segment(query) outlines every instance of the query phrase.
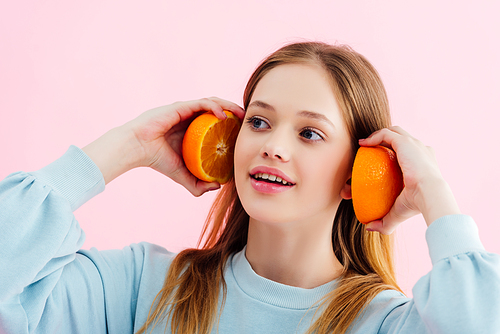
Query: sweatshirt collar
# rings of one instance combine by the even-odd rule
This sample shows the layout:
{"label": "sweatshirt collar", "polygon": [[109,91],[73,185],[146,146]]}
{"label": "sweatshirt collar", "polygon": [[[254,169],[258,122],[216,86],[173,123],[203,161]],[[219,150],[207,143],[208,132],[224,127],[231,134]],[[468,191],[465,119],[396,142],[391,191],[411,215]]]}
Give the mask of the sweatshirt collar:
{"label": "sweatshirt collar", "polygon": [[293,309],[307,309],[319,306],[321,299],[336,287],[337,279],[312,289],[308,289],[286,285],[268,279],[258,275],[253,269],[245,256],[246,247],[231,258],[231,265],[232,273],[239,287],[248,295],[253,298],[265,303],[284,308]]}

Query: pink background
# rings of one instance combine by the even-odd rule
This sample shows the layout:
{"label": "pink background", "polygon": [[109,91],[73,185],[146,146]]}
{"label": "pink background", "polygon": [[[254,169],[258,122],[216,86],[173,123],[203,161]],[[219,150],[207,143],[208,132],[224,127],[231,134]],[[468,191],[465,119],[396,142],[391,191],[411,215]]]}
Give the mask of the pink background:
{"label": "pink background", "polygon": [[[148,109],[181,100],[218,96],[241,104],[243,90],[249,76],[259,61],[284,43],[303,39],[347,43],[363,54],[376,66],[385,82],[392,108],[394,124],[400,125],[428,145],[434,147],[443,173],[453,189],[463,212],[472,215],[477,222],[483,242],[489,251],[500,253],[499,177],[500,161],[497,143],[500,97],[499,2],[495,1],[408,1],[250,1],[94,1],[21,1],[2,1],[0,12],[0,179],[17,170],[35,170],[59,157],[72,144],[83,147],[111,128],[122,124]],[[134,242],[147,241],[162,245],[173,251],[196,245],[200,230],[214,194],[194,198],[183,188],[152,170],[136,169],[108,184],[106,191],[75,212],[87,235],[85,247],[120,248]],[[415,281],[431,268],[424,236],[426,226],[420,215],[403,224],[397,231],[399,283],[410,296]]]}

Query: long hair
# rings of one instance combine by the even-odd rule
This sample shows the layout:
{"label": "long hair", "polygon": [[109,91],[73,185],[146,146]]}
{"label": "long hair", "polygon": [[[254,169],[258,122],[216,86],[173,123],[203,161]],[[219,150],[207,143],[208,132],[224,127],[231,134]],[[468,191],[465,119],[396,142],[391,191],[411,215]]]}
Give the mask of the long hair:
{"label": "long hair", "polygon": [[[146,322],[137,334],[145,333],[148,328],[154,327],[166,319],[170,320],[171,332],[179,334],[208,334],[217,322],[223,307],[226,295],[226,284],[224,278],[224,272],[230,255],[242,250],[247,242],[249,216],[244,210],[237,193],[233,178],[219,191],[204,225],[197,249],[186,249],[177,255],[170,266],[163,287],[154,300]],[[396,283],[393,260],[393,237],[373,232],[368,232],[355,216],[351,200],[342,200],[335,216],[332,231],[333,250],[344,269],[335,288],[321,302],[323,311],[309,329],[309,333],[346,333],[367,305],[379,292],[389,289],[401,290]],[[259,65],[250,78],[244,92],[244,108],[248,108],[253,92],[260,79],[275,67],[286,64],[311,64],[321,66],[331,77],[333,90],[351,139],[353,153],[359,148],[358,139],[365,138],[375,131],[390,126],[390,114],[385,89],[375,68],[361,55],[345,45],[333,45],[317,42],[302,42],[288,45],[274,52]]]}

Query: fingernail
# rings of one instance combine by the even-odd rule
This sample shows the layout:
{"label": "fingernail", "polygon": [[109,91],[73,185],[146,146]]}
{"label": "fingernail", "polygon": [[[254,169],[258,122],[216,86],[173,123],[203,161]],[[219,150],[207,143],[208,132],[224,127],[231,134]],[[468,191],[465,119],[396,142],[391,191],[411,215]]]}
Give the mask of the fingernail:
{"label": "fingernail", "polygon": [[213,188],[209,188],[208,191],[214,191],[219,189],[221,187],[211,187]]}
{"label": "fingernail", "polygon": [[366,231],[373,232],[376,230],[370,228],[366,228]]}

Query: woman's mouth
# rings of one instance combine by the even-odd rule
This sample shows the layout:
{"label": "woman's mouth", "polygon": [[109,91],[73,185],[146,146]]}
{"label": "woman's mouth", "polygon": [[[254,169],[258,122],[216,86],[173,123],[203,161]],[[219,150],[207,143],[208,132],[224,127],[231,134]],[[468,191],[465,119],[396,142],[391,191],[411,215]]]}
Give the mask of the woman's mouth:
{"label": "woman's mouth", "polygon": [[294,184],[282,179],[282,178],[275,175],[264,173],[257,173],[250,176],[252,185],[254,189],[260,192],[265,193],[279,193],[288,190],[294,186]]}
{"label": "woman's mouth", "polygon": [[255,180],[272,183],[287,185],[291,186],[292,184],[284,180],[280,177],[271,174],[263,173],[258,173],[250,176],[255,179]]}

